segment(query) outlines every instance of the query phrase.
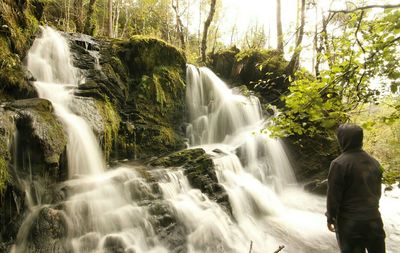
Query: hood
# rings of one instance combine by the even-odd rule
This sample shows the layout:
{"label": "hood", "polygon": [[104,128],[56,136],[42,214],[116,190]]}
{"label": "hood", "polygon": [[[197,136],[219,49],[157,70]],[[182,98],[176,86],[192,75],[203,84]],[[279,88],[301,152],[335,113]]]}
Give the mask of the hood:
{"label": "hood", "polygon": [[337,131],[337,136],[342,152],[344,152],[352,150],[357,150],[362,148],[363,136],[363,130],[360,126],[352,124],[342,124],[344,125],[340,125]]}

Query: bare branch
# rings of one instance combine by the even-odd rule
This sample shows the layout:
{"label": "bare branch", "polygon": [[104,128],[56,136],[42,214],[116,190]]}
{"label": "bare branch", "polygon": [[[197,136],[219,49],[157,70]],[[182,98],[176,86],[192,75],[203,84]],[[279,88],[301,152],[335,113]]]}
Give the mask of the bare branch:
{"label": "bare branch", "polygon": [[350,10],[329,10],[329,12],[334,13],[352,13],[361,10],[371,9],[376,8],[388,9],[395,8],[400,8],[400,4],[391,5],[389,4],[387,5],[370,5],[358,7],[355,8]]}
{"label": "bare branch", "polygon": [[274,250],[274,253],[278,253],[283,249],[286,247],[283,245],[282,245],[280,246],[279,247],[275,252]]}

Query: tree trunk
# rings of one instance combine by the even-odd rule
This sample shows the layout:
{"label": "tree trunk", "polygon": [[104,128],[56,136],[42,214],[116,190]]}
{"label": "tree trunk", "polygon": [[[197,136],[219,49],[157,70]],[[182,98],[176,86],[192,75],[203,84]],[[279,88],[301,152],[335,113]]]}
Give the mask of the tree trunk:
{"label": "tree trunk", "polygon": [[207,43],[208,30],[210,26],[214,16],[216,7],[216,0],[211,0],[210,11],[208,16],[204,24],[203,34],[201,44],[201,61],[204,62],[206,61],[206,57]]}
{"label": "tree trunk", "polygon": [[108,35],[109,37],[113,37],[113,0],[108,0]]}
{"label": "tree trunk", "polygon": [[113,34],[115,38],[117,38],[119,34],[119,22],[120,14],[121,4],[120,0],[118,0],[115,7],[115,11],[114,24],[114,34]]}
{"label": "tree trunk", "polygon": [[81,0],[74,0],[73,4],[74,8],[74,21],[76,28],[76,32],[81,33],[83,32],[83,27],[84,29],[83,22],[83,1]]}
{"label": "tree trunk", "polygon": [[94,12],[94,8],[96,1],[97,0],[90,0],[88,7],[87,14],[87,16],[85,24],[84,33],[92,36],[94,35],[95,27],[95,23],[93,17]]}
{"label": "tree trunk", "polygon": [[277,33],[277,47],[278,51],[282,52],[284,51],[283,38],[282,28],[281,11],[281,0],[276,0],[276,15]]}
{"label": "tree trunk", "polygon": [[181,46],[184,52],[186,48],[184,29],[184,27],[182,21],[179,14],[179,0],[175,0],[175,5],[173,1],[172,4],[172,8],[173,8],[175,12],[176,22],[176,28],[177,34],[179,38]]}
{"label": "tree trunk", "polygon": [[300,26],[298,30],[298,35],[296,41],[295,49],[293,53],[292,57],[286,68],[286,71],[287,75],[292,77],[299,66],[299,61],[300,55],[302,48],[301,49],[304,32],[305,20],[305,0],[301,0],[300,21]]}
{"label": "tree trunk", "polygon": [[130,13],[132,12],[128,11],[128,7],[126,5],[125,10],[125,21],[122,32],[121,37],[123,38],[125,35],[126,30],[130,19],[131,17]]}

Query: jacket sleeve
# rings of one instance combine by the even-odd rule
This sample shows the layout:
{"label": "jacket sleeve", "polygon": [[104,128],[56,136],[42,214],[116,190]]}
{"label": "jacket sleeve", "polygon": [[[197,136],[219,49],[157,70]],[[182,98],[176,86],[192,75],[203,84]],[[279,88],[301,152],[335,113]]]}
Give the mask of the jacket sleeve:
{"label": "jacket sleeve", "polygon": [[332,224],[336,218],[338,214],[340,206],[342,202],[345,185],[345,172],[343,167],[341,167],[337,162],[332,162],[330,166],[328,178],[327,202],[327,210],[326,214],[328,224]]}

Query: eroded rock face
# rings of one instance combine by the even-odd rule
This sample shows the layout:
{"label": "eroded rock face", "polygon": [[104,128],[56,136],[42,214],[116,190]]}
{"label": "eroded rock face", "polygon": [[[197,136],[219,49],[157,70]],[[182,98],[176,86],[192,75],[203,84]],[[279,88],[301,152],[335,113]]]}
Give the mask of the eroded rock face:
{"label": "eroded rock face", "polygon": [[229,196],[221,184],[219,184],[212,159],[203,149],[199,148],[195,149],[189,149],[173,153],[150,162],[150,166],[175,167],[182,167],[192,187],[198,189],[205,194],[211,199],[215,201],[223,207],[227,213],[232,214],[232,210],[229,201]]}
{"label": "eroded rock face", "polygon": [[0,180],[3,186],[0,206],[1,236],[5,241],[11,240],[15,238],[25,214],[27,203],[25,190],[31,192],[33,197],[40,196],[42,199],[31,199],[36,203],[49,200],[49,185],[64,179],[67,177],[66,163],[65,159],[66,155],[66,148],[67,140],[62,125],[53,113],[53,108],[50,102],[43,99],[36,98],[34,99],[17,100],[2,105],[0,120],[0,160],[3,160],[0,169],[1,175],[6,175]]}
{"label": "eroded rock face", "polygon": [[185,120],[185,86],[183,81],[185,77],[185,58],[182,52],[170,45],[160,40],[136,36],[127,41],[118,41],[98,40],[88,36],[72,34],[66,36],[70,39],[74,60],[74,65],[85,78],[76,91],[76,95],[110,103],[118,113],[121,120],[112,144],[111,156],[115,158],[141,158],[168,153],[184,147],[184,133],[182,125]]}

